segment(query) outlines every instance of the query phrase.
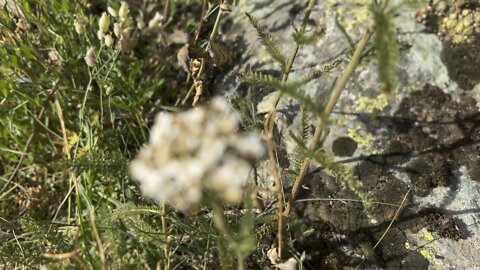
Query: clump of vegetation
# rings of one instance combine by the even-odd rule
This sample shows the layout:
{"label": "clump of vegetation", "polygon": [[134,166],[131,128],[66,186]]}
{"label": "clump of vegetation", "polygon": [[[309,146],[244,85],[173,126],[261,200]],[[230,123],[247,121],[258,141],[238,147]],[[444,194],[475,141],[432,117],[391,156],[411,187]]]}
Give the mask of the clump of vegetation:
{"label": "clump of vegetation", "polygon": [[[21,0],[4,2],[0,10],[0,110],[3,114],[0,118],[0,240],[0,261],[9,269],[48,267],[62,269],[212,269],[216,267],[246,269],[301,267],[305,257],[293,252],[292,244],[284,239],[286,232],[304,225],[291,216],[293,204],[311,162],[315,162],[359,197],[367,210],[373,202],[361,183],[345,165],[337,162],[322,146],[322,140],[328,132],[329,116],[355,69],[364,60],[372,38],[378,61],[382,90],[389,94],[395,91],[398,50],[392,20],[395,12],[386,1],[374,1],[370,7],[375,24],[364,29],[363,37],[355,44],[350,37],[351,54],[334,60],[323,68],[294,80],[289,79],[299,50],[323,38],[324,30],[309,24],[316,0],[308,1],[300,26],[294,30],[291,50],[288,54],[282,51],[261,21],[250,14],[246,13],[262,44],[280,66],[281,78],[255,71],[240,75],[243,82],[279,91],[264,123],[258,119],[244,100],[234,100],[232,106],[224,99],[208,99],[205,90],[214,88],[207,73],[229,61],[229,54],[217,39],[224,17],[235,8],[234,2],[205,0],[200,3],[188,1],[41,1]],[[274,137],[276,106],[285,95],[295,100],[303,107],[298,135],[290,134],[297,144],[294,164],[290,169],[294,187],[286,200],[276,158],[278,142]],[[277,196],[277,206],[263,212],[257,202],[255,185],[247,181],[265,148],[275,185],[272,190]],[[323,76],[336,68],[343,68],[343,75],[336,80],[326,101],[320,101],[302,91],[304,85]],[[309,140],[310,120],[318,118],[313,138]],[[271,246],[267,257],[259,247]],[[250,135],[239,135],[239,126],[248,131]],[[189,100],[193,94],[192,106],[205,105],[191,109]],[[277,236],[272,246],[271,233]],[[141,183],[140,189],[130,177]]]}
{"label": "clump of vegetation", "polygon": [[480,6],[477,1],[465,0],[456,0],[452,1],[438,0],[430,0],[423,8],[419,9],[415,15],[418,21],[425,23],[439,33],[442,38],[455,44],[470,43],[474,42],[480,33]]}

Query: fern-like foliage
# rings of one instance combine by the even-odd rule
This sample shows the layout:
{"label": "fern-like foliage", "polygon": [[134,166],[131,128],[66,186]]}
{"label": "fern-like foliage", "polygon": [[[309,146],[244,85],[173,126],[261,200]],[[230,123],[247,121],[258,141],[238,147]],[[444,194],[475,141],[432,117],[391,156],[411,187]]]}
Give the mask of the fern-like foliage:
{"label": "fern-like foliage", "polygon": [[7,233],[1,232],[0,237],[1,244],[0,245],[0,269],[17,269],[30,268],[35,269],[52,261],[43,256],[44,253],[61,253],[71,251],[73,247],[72,243],[60,232],[55,227],[49,228],[48,224],[35,221],[28,218],[23,218],[18,221],[18,228]]}
{"label": "fern-like foliage", "polygon": [[255,109],[253,105],[252,101],[244,99],[238,99],[233,101],[233,105],[236,111],[240,113],[241,117],[241,121],[240,123],[243,130],[248,131],[257,131],[262,129],[263,127],[263,121],[257,118],[256,117]]}
{"label": "fern-like foliage", "polygon": [[271,87],[277,89],[287,95],[297,100],[307,108],[313,112],[317,114],[321,114],[322,108],[315,102],[313,98],[309,96],[305,93],[301,91],[298,91],[299,84],[290,82],[283,82],[270,75],[260,73],[256,72],[251,72],[244,75],[241,79],[242,81],[265,87]]}
{"label": "fern-like foliage", "polygon": [[154,205],[148,205],[138,206],[132,203],[127,203],[125,204],[118,204],[116,209],[108,213],[108,218],[105,220],[107,221],[120,219],[126,216],[129,216],[141,214],[151,214],[160,215],[162,211],[161,207]]}
{"label": "fern-like foliage", "polygon": [[[112,269],[136,269],[135,265],[149,265],[153,270],[158,261],[166,260],[167,256],[164,251],[167,244],[165,236],[162,231],[161,217],[163,208],[153,205],[137,205],[133,203],[116,203],[116,209],[100,209],[97,220],[101,222],[100,227],[108,229],[104,236],[105,245],[111,247],[108,251],[112,256]],[[209,254],[220,250],[214,251],[215,243],[219,238],[211,225],[211,217],[204,215],[187,216],[175,211],[168,211],[167,222],[168,244],[170,252],[171,265],[177,265],[176,269],[200,269],[203,264],[198,258],[197,254]],[[208,262],[208,269],[219,267],[217,259]],[[132,250],[137,251],[132,254]]]}
{"label": "fern-like foliage", "polygon": [[341,62],[340,60],[336,60],[331,63],[324,66],[322,69],[318,70],[313,70],[307,75],[299,79],[295,80],[290,80],[289,82],[292,86],[296,86],[299,87],[308,83],[313,80],[317,79],[331,72],[334,68],[338,66]]}
{"label": "fern-like foliage", "polygon": [[292,35],[293,38],[295,42],[299,45],[306,45],[315,43],[325,35],[325,27],[323,26],[315,26],[314,25],[313,30],[309,31],[305,29],[307,28],[296,29]]}
{"label": "fern-like foliage", "polygon": [[287,61],[285,57],[285,54],[281,52],[277,45],[277,40],[269,33],[267,31],[266,27],[261,25],[258,20],[251,13],[246,13],[246,15],[254,28],[255,28],[260,39],[261,44],[265,46],[268,52],[272,57],[275,60],[281,65],[283,71],[285,71]]}
{"label": "fern-like foliage", "polygon": [[266,237],[270,237],[271,233],[276,231],[277,227],[278,214],[274,212],[260,216],[257,216],[255,222],[257,226],[256,225],[255,231],[255,235],[258,240],[262,240]]}
{"label": "fern-like foliage", "polygon": [[[118,204],[117,208],[112,211],[104,211],[100,214],[104,223],[110,225],[115,223],[121,221],[126,228],[134,235],[140,238],[147,237],[161,242],[163,240],[163,236],[159,232],[155,223],[158,223],[158,218],[162,214],[162,209],[157,206],[138,206],[132,203]],[[158,217],[156,219],[146,218],[150,216]]]}
{"label": "fern-like foliage", "polygon": [[336,161],[333,156],[332,156],[323,149],[319,149],[314,151],[309,150],[306,146],[301,139],[292,134],[291,134],[293,138],[304,155],[320,164],[326,171],[330,173],[339,181],[345,186],[349,189],[356,193],[359,198],[361,199],[363,204],[366,209],[370,209],[372,206],[372,201],[369,195],[365,192],[363,187],[363,183],[354,176],[350,169],[343,164]]}
{"label": "fern-like foliage", "polygon": [[[271,212],[257,217],[256,216],[255,223],[256,226],[254,232],[255,236],[259,242],[266,241],[264,242],[270,243],[272,234],[277,234],[278,218],[278,214],[275,212]],[[291,230],[303,231],[306,230],[305,224],[300,220],[294,217],[290,216],[288,217],[284,217],[283,222],[288,225]]]}
{"label": "fern-like foliage", "polygon": [[385,93],[392,93],[396,88],[398,83],[397,74],[396,74],[399,55],[399,46],[396,37],[393,19],[395,9],[386,11],[386,8],[377,3],[372,5],[372,10],[374,17],[374,29],[376,34],[374,41],[375,48],[378,61],[378,71],[382,86],[382,91]]}
{"label": "fern-like foliage", "polygon": [[304,85],[311,81],[320,77],[330,72],[334,68],[339,65],[341,61],[336,61],[326,66],[320,70],[314,70],[307,75],[299,79],[286,82],[284,82],[270,75],[260,73],[256,72],[250,72],[245,74],[241,77],[241,81],[254,84],[260,86],[265,87],[269,87],[277,89],[290,97],[295,99],[305,107],[305,108],[319,116],[322,114],[322,107],[318,105],[314,98],[308,95],[299,89]]}
{"label": "fern-like foliage", "polygon": [[[309,136],[310,135],[311,125],[308,115],[304,109],[302,109],[299,122],[298,129],[299,139],[303,145],[307,145]],[[292,156],[293,160],[293,165],[289,171],[288,171],[291,176],[293,182],[298,175],[300,174],[300,170],[303,163],[306,158],[301,148],[297,145],[294,149]]]}

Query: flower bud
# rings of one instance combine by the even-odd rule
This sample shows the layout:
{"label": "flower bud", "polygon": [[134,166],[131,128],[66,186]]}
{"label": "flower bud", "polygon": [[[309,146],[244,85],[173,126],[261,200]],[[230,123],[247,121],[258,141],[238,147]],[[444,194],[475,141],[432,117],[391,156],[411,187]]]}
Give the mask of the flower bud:
{"label": "flower bud", "polygon": [[104,39],[105,35],[101,30],[98,30],[97,33],[97,38],[101,41]]}
{"label": "flower bud", "polygon": [[120,23],[114,23],[114,33],[117,38],[121,38],[123,31],[122,27]]}
{"label": "flower bud", "polygon": [[91,47],[87,52],[84,58],[84,59],[86,63],[89,67],[94,67],[96,64],[95,55],[95,51],[94,47]]}
{"label": "flower bud", "polygon": [[232,6],[228,4],[224,3],[223,3],[221,4],[220,5],[220,9],[224,12],[231,12],[232,10]]}
{"label": "flower bud", "polygon": [[132,18],[129,18],[125,19],[122,23],[123,30],[124,29],[126,30],[133,27],[134,22]]}
{"label": "flower bud", "polygon": [[113,8],[109,6],[107,9],[108,13],[113,17],[117,17],[118,16],[117,11]]}
{"label": "flower bud", "polygon": [[107,34],[106,36],[105,34],[104,40],[105,44],[107,47],[111,47],[112,46],[114,41],[112,36],[110,35],[112,34]]}
{"label": "flower bud", "polygon": [[109,15],[105,12],[103,12],[101,17],[99,21],[99,28],[103,33],[107,32],[110,25],[110,19]]}
{"label": "flower bud", "polygon": [[163,20],[163,16],[159,13],[157,12],[154,17],[149,21],[148,26],[149,29],[154,29],[160,26],[161,26],[162,20]]}
{"label": "flower bud", "polygon": [[118,14],[121,19],[123,20],[127,18],[129,10],[128,9],[128,4],[124,1],[122,1]]}
{"label": "flower bud", "polygon": [[137,23],[137,27],[140,31],[141,30],[145,28],[145,23],[143,17],[144,16],[140,16],[136,18]]}
{"label": "flower bud", "polygon": [[112,93],[113,89],[114,88],[110,85],[106,87],[106,91],[105,92],[108,97],[111,93]]}
{"label": "flower bud", "polygon": [[75,19],[74,23],[75,31],[80,35],[84,34],[85,30],[85,24],[82,20],[78,19]]}

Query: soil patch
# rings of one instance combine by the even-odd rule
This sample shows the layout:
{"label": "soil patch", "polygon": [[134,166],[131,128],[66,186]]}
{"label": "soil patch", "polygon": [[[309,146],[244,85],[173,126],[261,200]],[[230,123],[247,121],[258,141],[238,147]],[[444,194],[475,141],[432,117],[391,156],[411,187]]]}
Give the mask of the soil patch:
{"label": "soil patch", "polygon": [[456,82],[459,86],[461,88],[465,90],[470,90],[480,82],[480,66],[471,63],[478,63],[480,60],[480,39],[478,36],[473,43],[457,44],[444,43],[444,48],[441,55],[442,60],[447,68],[450,78]]}
{"label": "soil patch", "polygon": [[[459,102],[454,101],[440,89],[426,84],[423,89],[411,93],[403,99],[391,120],[390,140],[383,154],[366,157],[354,168],[354,172],[363,183],[365,188],[377,202],[399,204],[410,188],[411,192],[400,216],[394,226],[376,249],[372,249],[394,216],[397,209],[395,205],[378,204],[367,213],[361,203],[350,201],[358,198],[354,193],[344,188],[332,177],[323,172],[316,173],[310,176],[310,188],[302,195],[309,198],[323,198],[322,201],[300,203],[296,205],[296,214],[316,231],[308,237],[298,237],[297,248],[309,252],[311,265],[320,269],[341,269],[347,266],[354,267],[363,261],[362,268],[373,269],[428,269],[429,262],[418,251],[405,248],[406,232],[417,232],[422,228],[426,228],[440,237],[457,240],[468,237],[468,232],[459,220],[441,209],[418,209],[412,202],[413,196],[427,196],[433,188],[441,186],[456,190],[455,174],[461,166],[465,166],[473,179],[478,179],[480,160],[478,156],[480,149],[480,115],[473,99],[466,97]],[[343,148],[335,147],[337,155],[344,156]],[[399,173],[409,177],[400,180]],[[379,117],[377,121],[382,121],[386,118]]]}

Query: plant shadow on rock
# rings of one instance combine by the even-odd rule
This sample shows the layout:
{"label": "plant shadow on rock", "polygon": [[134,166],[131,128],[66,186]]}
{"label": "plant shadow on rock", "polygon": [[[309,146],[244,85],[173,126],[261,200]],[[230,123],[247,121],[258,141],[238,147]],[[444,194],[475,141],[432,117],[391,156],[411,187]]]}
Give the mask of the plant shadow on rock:
{"label": "plant shadow on rock", "polygon": [[480,62],[480,36],[477,36],[473,42],[469,43],[458,44],[444,43],[444,45],[441,56],[442,60],[447,68],[449,77],[457,83],[459,87],[465,90],[470,90],[480,82],[480,67],[476,63]]}
{"label": "plant shadow on rock", "polygon": [[[391,122],[390,141],[383,154],[351,159],[343,162],[361,161],[353,170],[375,201],[399,205],[409,188],[407,183],[397,178],[397,172],[405,173],[410,177],[412,191],[408,197],[401,214],[375,251],[371,250],[397,212],[397,206],[378,204],[366,214],[361,203],[348,201],[348,199],[358,200],[358,197],[325,172],[316,170],[308,175],[310,190],[304,190],[300,198],[345,198],[347,201],[322,201],[296,203],[296,214],[315,230],[311,236],[298,236],[296,246],[300,250],[306,250],[310,257],[309,263],[314,267],[320,269],[342,269],[346,266],[356,266],[365,258],[361,268],[372,269],[428,269],[429,262],[416,250],[408,250],[404,245],[407,240],[406,232],[418,232],[421,228],[426,227],[441,237],[457,240],[469,237],[467,226],[454,217],[464,211],[457,212],[447,211],[440,207],[450,204],[458,190],[455,173],[461,165],[466,167],[472,179],[479,179],[480,125],[480,115],[473,99],[466,97],[459,102],[455,102],[440,89],[426,84],[422,90],[413,92],[403,99],[393,117],[377,117],[379,121]],[[413,195],[423,197],[428,195],[432,189],[439,186],[449,187],[454,194],[439,203],[439,209],[418,209],[412,204]],[[371,223],[372,218],[376,220],[375,224]]]}

